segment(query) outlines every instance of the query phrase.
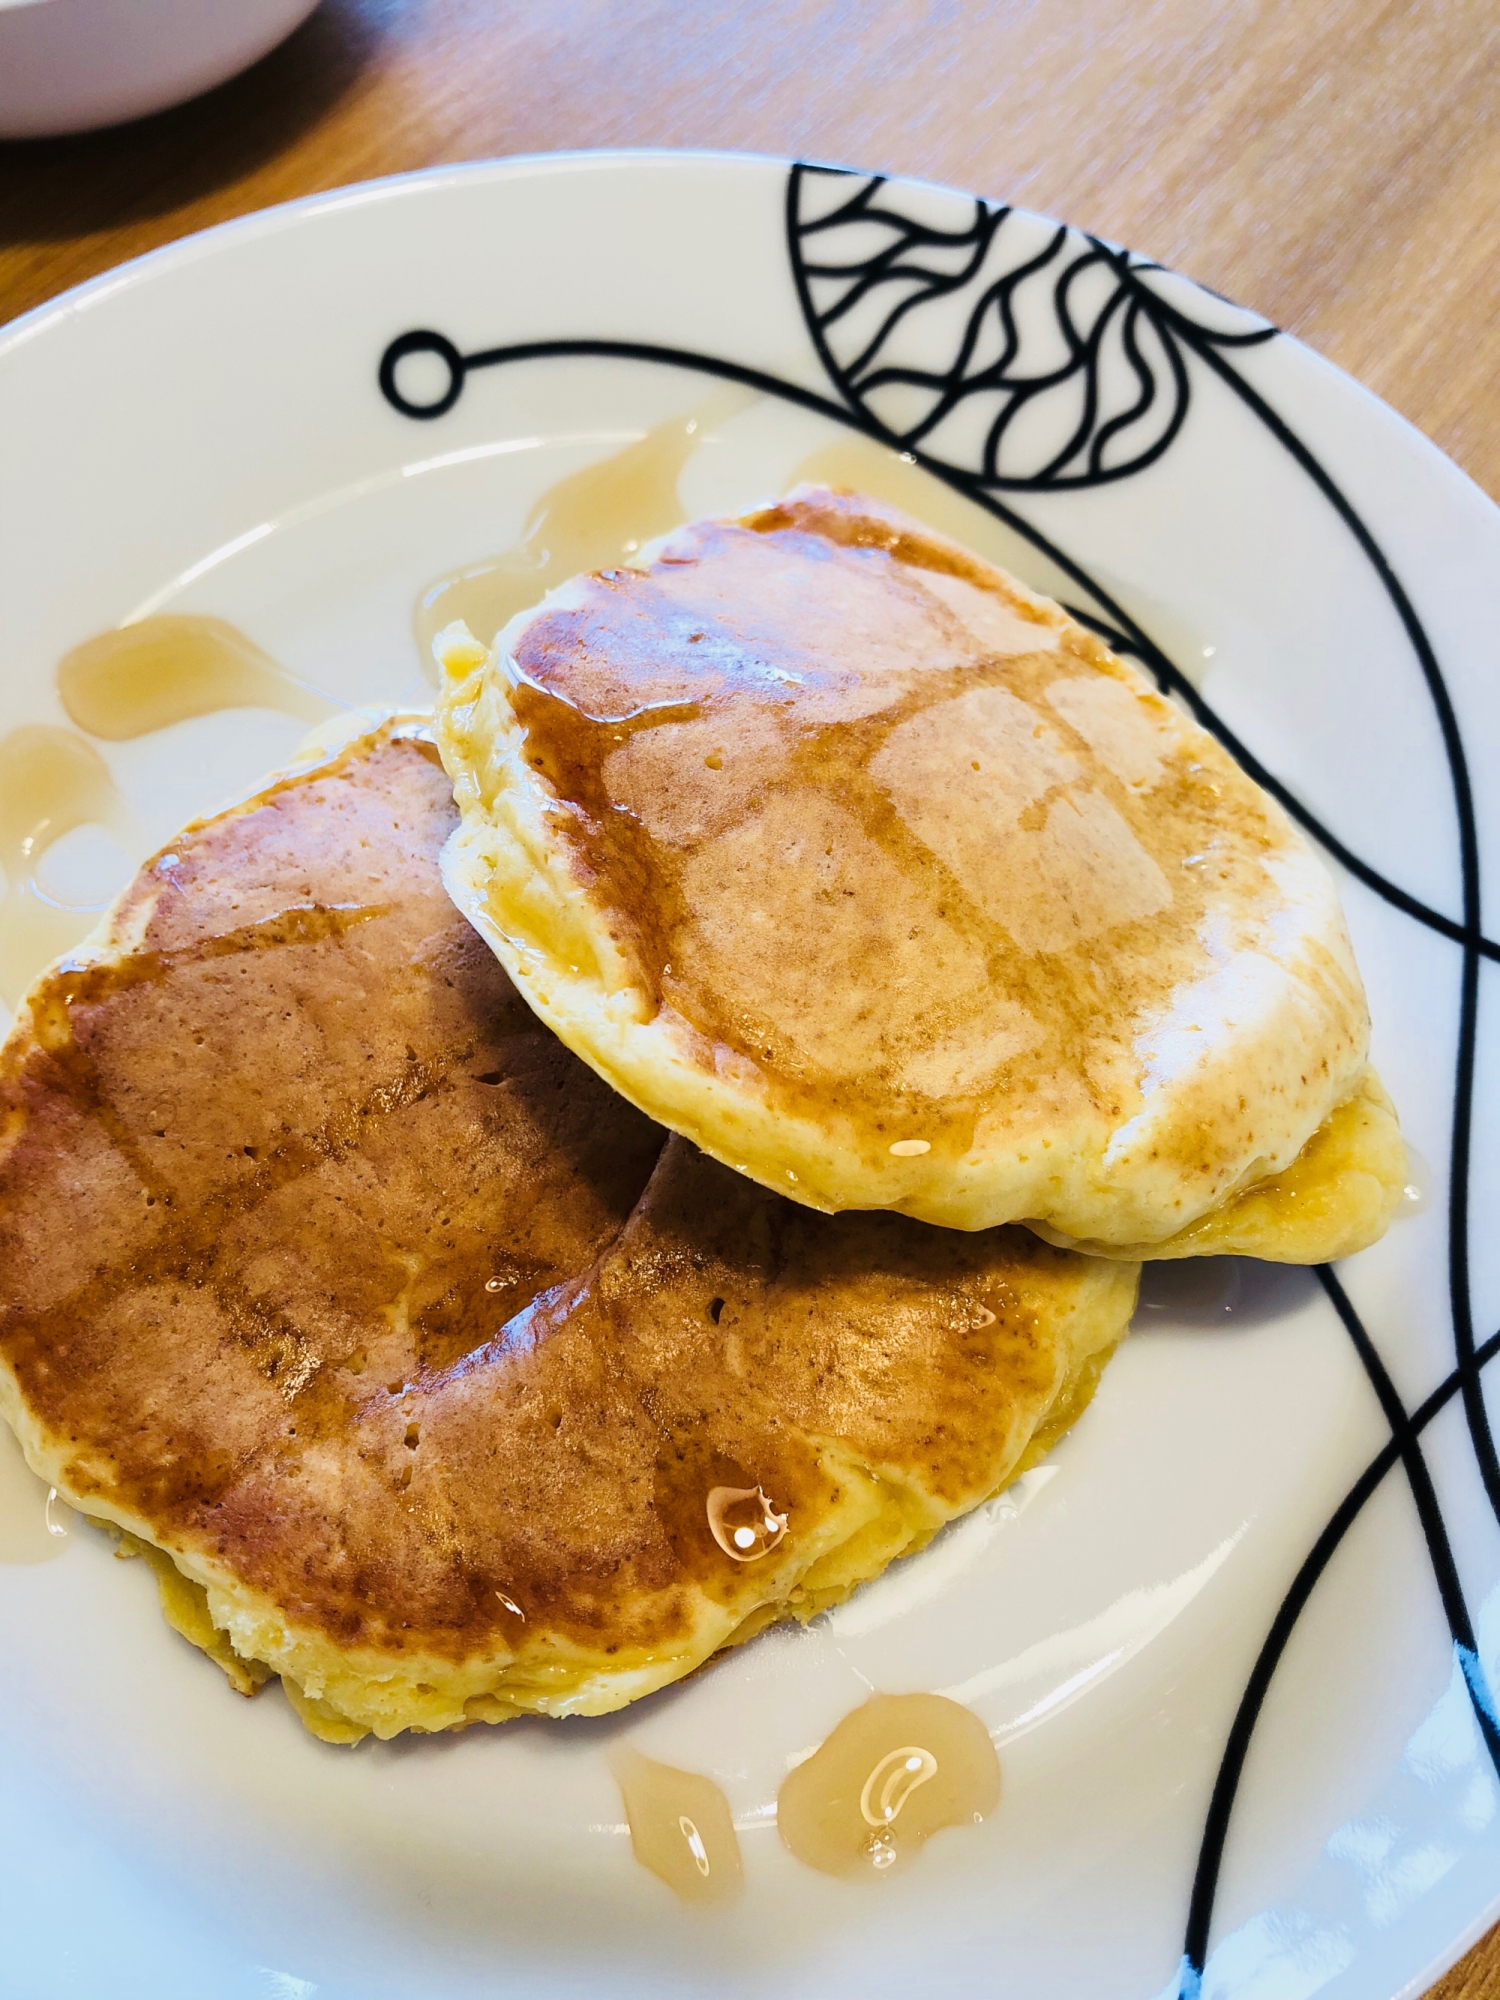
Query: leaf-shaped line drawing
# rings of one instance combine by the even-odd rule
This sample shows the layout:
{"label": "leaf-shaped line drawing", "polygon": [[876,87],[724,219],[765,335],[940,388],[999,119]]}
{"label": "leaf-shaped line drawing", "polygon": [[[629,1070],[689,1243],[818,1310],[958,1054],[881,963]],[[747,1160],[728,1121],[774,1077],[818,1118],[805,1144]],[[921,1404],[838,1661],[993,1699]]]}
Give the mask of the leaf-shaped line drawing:
{"label": "leaf-shaped line drawing", "polygon": [[[894,443],[950,465],[996,490],[1055,490],[1096,485],[1130,476],[1154,462],[1170,445],[1188,414],[1190,379],[1181,334],[1227,348],[1271,339],[1275,327],[1117,246],[1004,205],[825,168],[796,168],[788,188],[788,235],[803,312],[824,365],[844,397]],[[950,355],[945,367],[932,366],[933,351]]]}

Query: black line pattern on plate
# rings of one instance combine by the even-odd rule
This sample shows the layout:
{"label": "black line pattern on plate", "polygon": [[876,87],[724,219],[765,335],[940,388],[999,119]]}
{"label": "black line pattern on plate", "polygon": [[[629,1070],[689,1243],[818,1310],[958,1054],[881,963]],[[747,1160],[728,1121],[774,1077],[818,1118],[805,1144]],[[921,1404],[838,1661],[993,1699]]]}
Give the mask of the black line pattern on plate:
{"label": "black line pattern on plate", "polygon": [[[1352,504],[1313,453],[1230,362],[1223,349],[1272,337],[1274,328],[1213,327],[1163,299],[1148,275],[1161,268],[1062,227],[1029,263],[1017,257],[985,284],[994,242],[1011,211],[976,202],[966,228],[947,231],[973,245],[966,266],[934,275],[932,197],[842,170],[794,166],[787,182],[787,232],[804,315],[825,367],[851,404],[869,415],[872,390],[894,384],[931,394],[928,414],[905,428],[886,424],[887,441],[926,462],[934,434],[967,393],[981,385],[1002,398],[1000,412],[981,440],[973,426],[961,442],[969,496],[998,514],[997,490],[1006,486],[1038,491],[1100,484],[1152,464],[1185,422],[1191,391],[1184,351],[1215,372],[1282,446],[1332,507],[1370,564],[1412,647],[1440,725],[1459,829],[1462,920],[1442,918],[1378,875],[1324,828],[1225,728],[1166,656],[1129,625],[1119,634],[1163,684],[1179,695],[1249,771],[1355,875],[1397,908],[1462,945],[1463,960],[1450,1167],[1449,1286],[1457,1365],[1449,1381],[1461,1391],[1470,1439],[1492,1509],[1500,1522],[1500,1462],[1486,1411],[1475,1346],[1468,1258],[1468,1201],[1480,960],[1500,955],[1482,933],[1478,842],[1471,781],[1454,707],[1430,641],[1396,572]],[[1127,297],[1152,317],[1177,391],[1170,419],[1153,444],[1111,465],[1103,452],[1115,423],[1100,424],[1100,340],[1080,341],[1071,302],[1075,276],[1093,260],[1111,267],[1116,288],[1094,322],[1101,328]],[[1336,1276],[1319,1273],[1376,1391],[1406,1469],[1454,1644],[1481,1731],[1500,1776],[1500,1731],[1435,1491],[1391,1380]],[[1068,372],[1087,384],[1076,428],[1048,462],[1007,474],[996,443],[1029,396],[1053,393],[1062,374],[1025,370],[1010,301],[1026,278],[1055,270],[1051,314],[1068,348]],[[1235,1719],[1244,1739],[1220,1770],[1195,1880],[1179,1985],[1181,2000],[1197,2000],[1220,1862],[1243,1760],[1264,1693],[1305,1599],[1287,1600],[1257,1667],[1265,1681]],[[908,313],[931,308],[946,291],[964,291],[970,312],[948,370],[892,372],[877,365]],[[904,286],[905,293],[858,351],[836,330],[852,306]],[[1003,352],[987,374],[975,365],[986,315],[1003,322]],[[1154,395],[1133,349],[1126,356],[1143,385],[1131,421],[1147,418]],[[1303,1573],[1310,1593],[1348,1522]],[[841,234],[852,247],[840,257],[811,240]],[[952,216],[956,198],[940,194],[936,200]]]}
{"label": "black line pattern on plate", "polygon": [[[1183,283],[1148,259],[1006,206],[806,165],[793,168],[788,185],[788,238],[803,315],[824,367],[844,397],[898,447],[961,464],[988,490],[1057,491],[1127,479],[1168,450],[1188,414],[1190,390],[1180,331],[1190,324],[1197,339],[1234,348],[1266,341],[1277,332],[1267,321]],[[1217,307],[1218,321],[1189,321],[1168,290]],[[952,356],[942,369],[929,365],[935,348]]]}
{"label": "black line pattern on plate", "polygon": [[[1274,1674],[1303,1609],[1352,1523],[1398,1461],[1407,1474],[1460,1669],[1487,1749],[1500,1777],[1500,1723],[1420,1435],[1457,1394],[1494,1516],[1500,1523],[1500,1464],[1483,1397],[1482,1370],[1500,1351],[1500,1331],[1476,1347],[1468,1273],[1468,1200],[1480,961],[1500,956],[1481,928],[1480,866],[1472,787],[1457,717],[1431,643],[1392,565],[1331,475],[1222,352],[1274,338],[1276,328],[1120,248],[976,199],[958,220],[952,196],[822,166],[793,165],[787,181],[788,249],[808,332],[838,397],[830,397],[727,359],[651,343],[582,338],[517,343],[464,354],[443,334],[420,328],[392,340],[379,363],[379,386],[390,406],[412,420],[435,421],[455,406],[472,371],[539,358],[590,357],[640,360],[734,381],[823,415],[901,452],[1027,539],[1098,606],[1069,608],[1120,651],[1133,654],[1348,871],[1401,913],[1463,948],[1450,1170],[1449,1281],[1456,1367],[1410,1415],[1333,1269],[1318,1275],[1357,1352],[1393,1435],[1346,1494],[1291,1582],[1258,1656],[1233,1720],[1209,1804],[1188,1910],[1178,2000],[1198,2000],[1225,1842],[1250,1742]],[[1192,360],[1215,371],[1314,483],[1358,544],[1402,624],[1438,717],[1453,788],[1460,847],[1462,918],[1436,912],[1365,863],[1245,747],[1160,647],[1086,570],[1003,499],[1001,493],[1091,488],[1141,472],[1164,454],[1190,414]],[[934,311],[962,321],[949,367],[940,371],[901,360],[901,343]],[[401,363],[419,355],[439,361],[446,379],[426,402],[405,395],[397,378]],[[1111,348],[1136,386],[1122,402],[1120,366],[1105,368]]]}
{"label": "black line pattern on plate", "polygon": [[[767,373],[723,358],[659,344],[592,338],[573,338],[517,343],[464,354],[442,333],[420,328],[399,336],[387,346],[377,376],[386,401],[404,417],[426,421],[443,417],[456,405],[471,372],[549,357],[625,359],[678,367],[738,383],[828,417],[893,449],[907,449],[863,411]],[[908,453],[919,465],[1019,533],[1094,599],[1104,615],[1073,606],[1074,614],[1122,650],[1140,659],[1163,687],[1180,695],[1195,715],[1266,790],[1353,875],[1388,902],[1428,928],[1458,943],[1470,939],[1464,923],[1434,910],[1371,867],[1314,815],[1231,731],[1164,651],[1106,590],[1056,544],[999,498],[963,473],[919,449]],[[401,391],[397,373],[402,361],[425,355],[442,363],[446,380],[436,395],[423,402]],[[1500,944],[1481,935],[1472,941],[1483,956],[1500,962]]]}
{"label": "black line pattern on plate", "polygon": [[[1253,1732],[1274,1675],[1300,1615],[1342,1540],[1385,1477],[1471,1377],[1478,1381],[1481,1370],[1500,1352],[1499,1331],[1477,1348],[1469,1366],[1454,1369],[1408,1418],[1404,1413],[1391,1438],[1357,1479],[1313,1545],[1287,1591],[1260,1650],[1235,1715],[1212,1793],[1190,1899],[1179,1985],[1179,2000],[1198,2000],[1219,1873],[1233,1807]],[[1494,1757],[1495,1706],[1477,1653],[1455,1644],[1458,1661],[1489,1750]]]}

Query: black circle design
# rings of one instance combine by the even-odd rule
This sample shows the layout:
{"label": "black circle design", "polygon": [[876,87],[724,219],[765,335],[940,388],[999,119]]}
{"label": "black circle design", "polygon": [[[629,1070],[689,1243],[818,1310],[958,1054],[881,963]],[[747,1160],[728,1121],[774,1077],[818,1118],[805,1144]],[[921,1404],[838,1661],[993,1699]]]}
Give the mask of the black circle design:
{"label": "black circle design", "polygon": [[[410,418],[425,420],[440,418],[455,405],[463,389],[466,369],[465,358],[447,337],[435,331],[422,329],[408,332],[390,342],[381,359],[378,375],[380,389],[390,404],[400,413]],[[436,400],[425,404],[414,403],[402,394],[396,380],[398,365],[405,359],[417,353],[429,353],[438,357],[447,368],[449,379],[445,392]]]}

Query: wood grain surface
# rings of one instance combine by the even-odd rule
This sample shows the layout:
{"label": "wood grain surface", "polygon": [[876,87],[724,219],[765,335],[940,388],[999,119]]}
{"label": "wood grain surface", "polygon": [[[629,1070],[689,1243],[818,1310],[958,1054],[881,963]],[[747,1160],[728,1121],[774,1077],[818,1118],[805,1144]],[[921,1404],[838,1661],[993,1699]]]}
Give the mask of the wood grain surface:
{"label": "wood grain surface", "polygon": [[[114,132],[0,146],[0,316],[9,317],[122,260],[228,217],[343,183],[446,161],[575,147],[663,145],[765,150],[909,173],[1024,202],[1158,257],[1292,329],[1404,413],[1500,498],[1500,0],[996,0],[759,0],[547,0],[327,0],[300,32],[249,73],[195,103]],[[1433,1989],[1438,2000],[1500,2000],[1500,1930]]]}

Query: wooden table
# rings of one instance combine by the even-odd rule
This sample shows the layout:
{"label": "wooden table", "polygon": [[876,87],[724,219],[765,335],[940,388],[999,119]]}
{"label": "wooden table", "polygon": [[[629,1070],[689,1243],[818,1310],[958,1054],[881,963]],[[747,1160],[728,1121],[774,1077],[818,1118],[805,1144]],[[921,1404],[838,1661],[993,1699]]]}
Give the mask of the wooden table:
{"label": "wooden table", "polygon": [[[1023,201],[1143,250],[1270,315],[1374,388],[1500,498],[1500,9],[1495,0],[1037,0],[863,0],[704,0],[692,10],[673,0],[328,0],[303,30],[256,69],[197,103],[128,128],[75,140],[0,146],[0,305],[6,318],[123,259],[230,216],[353,180],[467,157],[590,146],[706,146],[798,154],[905,172]],[[1500,1997],[1500,1929],[1434,1990],[1444,2000]]]}

